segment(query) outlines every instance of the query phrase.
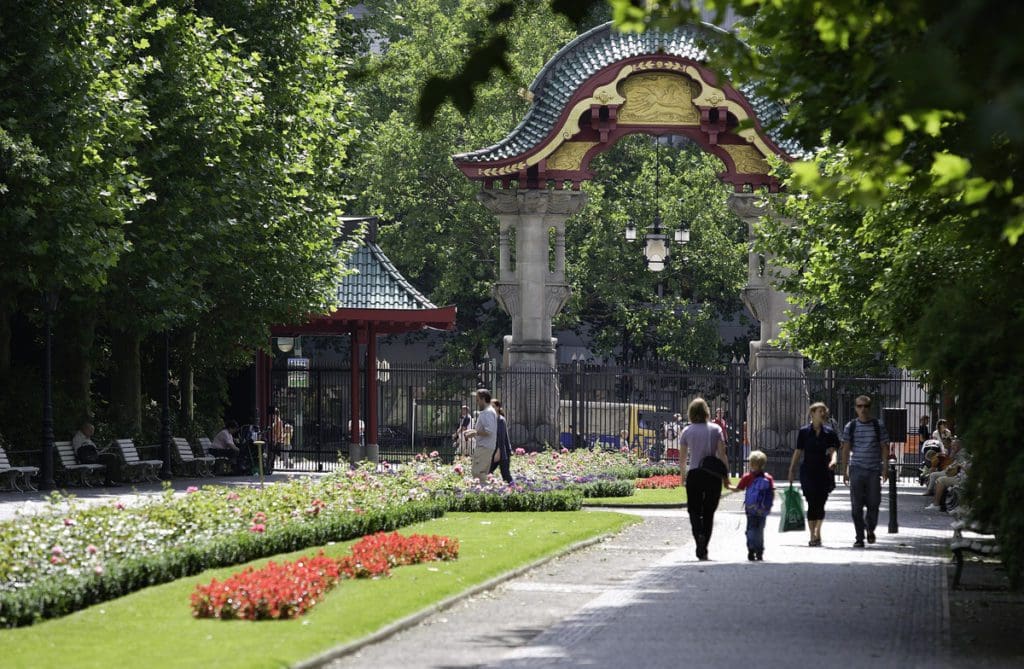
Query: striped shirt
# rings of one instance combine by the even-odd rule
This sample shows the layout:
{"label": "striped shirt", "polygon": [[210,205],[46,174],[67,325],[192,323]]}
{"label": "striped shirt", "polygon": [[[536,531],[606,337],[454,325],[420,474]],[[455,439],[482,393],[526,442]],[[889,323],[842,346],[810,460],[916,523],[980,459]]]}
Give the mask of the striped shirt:
{"label": "striped shirt", "polygon": [[882,445],[888,447],[888,440],[884,423],[879,419],[878,437],[872,420],[864,422],[856,418],[844,427],[841,439],[844,444],[851,442],[850,427],[855,431],[849,464],[858,468],[880,472],[882,467],[882,453],[880,449]]}

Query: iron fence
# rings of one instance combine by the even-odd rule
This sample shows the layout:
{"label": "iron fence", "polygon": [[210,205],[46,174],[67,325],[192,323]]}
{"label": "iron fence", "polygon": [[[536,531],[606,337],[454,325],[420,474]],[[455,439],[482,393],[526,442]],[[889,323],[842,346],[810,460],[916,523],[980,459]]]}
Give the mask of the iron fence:
{"label": "iron fence", "polygon": [[[919,416],[929,414],[933,423],[943,415],[943,399],[904,371],[881,377],[812,370],[797,373],[765,371],[751,375],[746,364],[734,363],[715,368],[659,366],[653,367],[592,365],[578,362],[560,366],[555,370],[499,370],[492,365],[458,368],[427,365],[394,365],[378,371],[379,457],[393,462],[407,459],[418,453],[437,452],[447,462],[455,456],[453,439],[463,404],[475,411],[474,392],[484,386],[505,402],[514,446],[616,449],[627,448],[640,455],[670,460],[678,454],[678,435],[686,421],[686,408],[695,397],[705,397],[714,415],[719,409],[726,426],[729,459],[735,474],[741,472],[750,448],[759,448],[769,456],[769,471],[778,478],[786,478],[799,427],[807,421],[807,406],[821,400],[830,407],[834,427],[839,431],[852,417],[855,397],[869,394],[886,427],[903,478],[915,478],[921,461],[917,428]],[[321,471],[333,469],[348,458],[351,418],[351,371],[346,367],[314,367],[302,370],[274,369],[271,373],[272,401],[294,427],[293,448],[281,465],[292,471]],[[531,442],[520,421],[541,423]],[[363,396],[358,403],[364,412],[368,398]],[[364,369],[358,386],[366,389]]]}

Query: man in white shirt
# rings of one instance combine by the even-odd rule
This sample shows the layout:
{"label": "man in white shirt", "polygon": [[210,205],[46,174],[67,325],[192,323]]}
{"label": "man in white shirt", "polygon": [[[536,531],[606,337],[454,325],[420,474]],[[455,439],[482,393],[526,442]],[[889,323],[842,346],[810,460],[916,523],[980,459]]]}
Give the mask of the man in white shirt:
{"label": "man in white shirt", "polygon": [[498,416],[491,403],[491,393],[485,389],[476,390],[476,396],[479,412],[474,428],[463,431],[466,437],[475,438],[475,446],[472,453],[472,472],[483,484],[487,481],[490,471],[490,466],[496,446]]}

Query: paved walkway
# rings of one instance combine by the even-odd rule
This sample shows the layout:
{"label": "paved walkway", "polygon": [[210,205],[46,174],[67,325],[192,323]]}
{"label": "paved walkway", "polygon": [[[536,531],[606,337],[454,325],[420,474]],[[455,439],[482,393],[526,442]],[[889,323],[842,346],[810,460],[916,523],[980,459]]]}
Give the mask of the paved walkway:
{"label": "paved walkway", "polygon": [[841,486],[830,499],[821,548],[807,548],[807,533],[777,533],[778,514],[770,518],[764,563],[747,563],[740,495],[723,498],[710,547],[711,562],[696,561],[685,510],[637,511],[646,521],[594,547],[563,557],[460,604],[386,640],[328,664],[331,669],[377,667],[449,669],[475,667],[503,669],[559,667],[650,668],[758,666],[791,669],[795,666],[896,667],[944,668],[958,666],[941,640],[948,638],[945,547],[950,536],[950,517],[922,510],[927,501],[915,487],[900,493],[900,533],[887,535],[885,502],[876,545],[854,550],[847,491]]}

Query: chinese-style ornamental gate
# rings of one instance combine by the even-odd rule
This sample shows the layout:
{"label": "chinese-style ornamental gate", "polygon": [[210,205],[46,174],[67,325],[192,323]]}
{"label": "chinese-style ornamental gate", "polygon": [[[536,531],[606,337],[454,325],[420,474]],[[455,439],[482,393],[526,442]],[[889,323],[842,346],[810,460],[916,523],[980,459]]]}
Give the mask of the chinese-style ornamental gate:
{"label": "chinese-style ornamental gate", "polygon": [[[505,337],[504,364],[510,370],[554,370],[556,340],[551,337],[551,321],[571,295],[564,274],[565,220],[586,203],[579,185],[592,177],[590,161],[627,134],[682,135],[721,160],[724,169],[718,176],[733,187],[732,208],[751,225],[765,212],[753,204],[754,191],[778,192],[779,182],[770,173],[768,157],[775,156],[788,161],[800,151],[772,134],[766,126],[782,119],[782,107],[720,79],[708,66],[723,35],[719,29],[705,24],[684,25],[670,32],[651,30],[641,34],[620,34],[607,23],[580,36],[560,50],[543,68],[529,89],[532,104],[521,124],[495,146],[454,156],[455,165],[469,178],[482,183],[481,202],[499,218],[500,269],[494,296],[513,319],[513,334]],[[755,256],[750,260],[748,282],[742,298],[762,324],[762,340],[750,343],[753,372],[780,368],[802,373],[801,357],[793,352],[774,350],[768,343],[784,317],[785,297],[768,283],[770,269]],[[522,383],[498,389],[510,409],[510,436],[517,445],[557,444],[558,394]],[[803,417],[802,396],[780,408],[777,430]],[[545,404],[526,400],[539,395],[556,399]],[[548,263],[554,237],[554,263]]]}

